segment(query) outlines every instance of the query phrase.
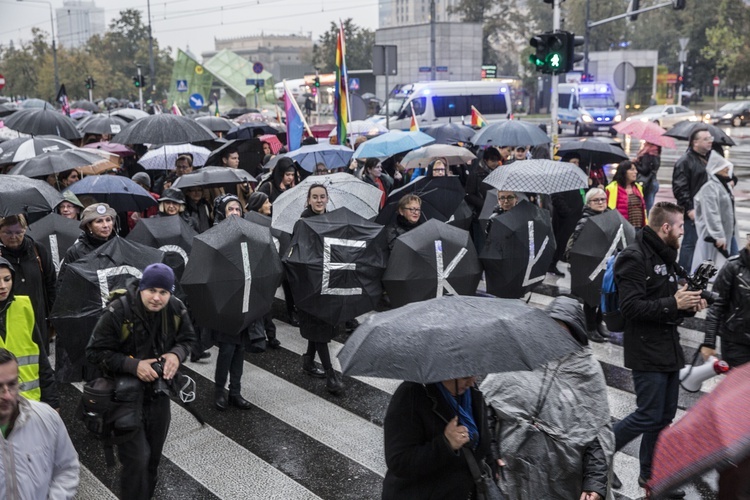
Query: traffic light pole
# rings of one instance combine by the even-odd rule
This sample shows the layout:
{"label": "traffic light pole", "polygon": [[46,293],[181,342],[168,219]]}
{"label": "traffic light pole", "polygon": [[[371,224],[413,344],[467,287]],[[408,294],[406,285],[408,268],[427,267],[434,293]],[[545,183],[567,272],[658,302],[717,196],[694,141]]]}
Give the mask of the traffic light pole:
{"label": "traffic light pole", "polygon": [[[89,86],[88,93],[89,102],[93,102],[93,91],[91,83]],[[92,81],[92,79],[93,78],[89,77],[89,81]]]}
{"label": "traffic light pole", "polygon": [[[551,127],[549,131],[550,136],[553,147],[550,148],[551,159],[554,159],[555,144],[557,144],[558,138],[558,105],[559,101],[558,96],[558,82],[559,78],[557,73],[552,73],[550,106],[551,122]],[[553,9],[553,32],[559,31],[561,22],[560,5],[561,0],[554,0]]]}
{"label": "traffic light pole", "polygon": [[[141,86],[139,82],[138,92],[139,90],[139,101],[140,109],[144,111],[143,93],[142,84]],[[141,66],[137,64],[137,76],[140,83],[142,75],[141,70]]]}

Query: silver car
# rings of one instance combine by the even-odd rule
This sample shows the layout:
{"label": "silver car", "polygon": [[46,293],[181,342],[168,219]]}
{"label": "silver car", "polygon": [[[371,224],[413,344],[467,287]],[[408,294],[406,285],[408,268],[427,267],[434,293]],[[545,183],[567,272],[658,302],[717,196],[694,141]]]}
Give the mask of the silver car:
{"label": "silver car", "polygon": [[655,105],[647,108],[641,113],[626,118],[626,121],[634,121],[638,120],[646,122],[653,122],[666,129],[670,128],[677,123],[685,120],[698,121],[699,119],[694,111],[683,106],[673,105]]}

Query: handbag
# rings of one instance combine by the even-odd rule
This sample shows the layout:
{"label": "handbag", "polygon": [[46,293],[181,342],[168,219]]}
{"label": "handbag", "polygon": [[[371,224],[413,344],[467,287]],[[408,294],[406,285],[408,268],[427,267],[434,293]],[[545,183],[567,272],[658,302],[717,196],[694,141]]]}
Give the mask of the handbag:
{"label": "handbag", "polygon": [[474,497],[477,500],[506,500],[494,479],[492,471],[489,465],[484,461],[482,461],[482,466],[480,467],[475,458],[473,453],[463,447],[462,452],[466,460],[475,483],[475,487],[476,491]]}

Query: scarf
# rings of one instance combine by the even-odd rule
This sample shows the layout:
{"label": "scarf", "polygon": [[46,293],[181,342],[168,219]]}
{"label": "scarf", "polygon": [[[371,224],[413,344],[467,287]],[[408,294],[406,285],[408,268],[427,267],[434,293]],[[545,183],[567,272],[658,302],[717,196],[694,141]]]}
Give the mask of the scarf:
{"label": "scarf", "polygon": [[472,450],[476,449],[479,443],[479,432],[473,416],[471,390],[467,390],[461,395],[457,397],[453,396],[443,384],[439,382],[435,384],[438,388],[444,399],[458,417],[459,424],[467,427],[469,433],[470,443]]}
{"label": "scarf", "polygon": [[677,261],[678,251],[665,243],[650,226],[644,226],[641,232],[644,243],[645,241],[659,256],[666,265],[673,267]]}

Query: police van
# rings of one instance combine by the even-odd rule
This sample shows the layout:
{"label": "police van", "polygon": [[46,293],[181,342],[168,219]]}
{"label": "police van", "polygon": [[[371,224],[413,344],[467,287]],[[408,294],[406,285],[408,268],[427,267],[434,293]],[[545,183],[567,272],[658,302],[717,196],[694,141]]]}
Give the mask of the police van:
{"label": "police van", "polygon": [[592,134],[597,131],[609,132],[614,137],[617,133],[611,127],[620,122],[622,118],[619,111],[619,105],[615,100],[614,92],[609,84],[605,83],[571,83],[559,84],[558,89],[559,102],[558,119],[561,130],[567,127],[572,128],[576,137],[587,133]]}
{"label": "police van", "polygon": [[[472,104],[486,120],[491,121],[508,119],[511,115],[511,89],[506,83],[489,81],[431,81],[402,85],[397,92],[392,93],[388,101],[389,128],[397,130],[409,130],[413,110],[420,128],[449,123],[461,123],[462,119],[468,124],[471,114]],[[373,116],[370,121],[386,125],[386,106],[384,105],[379,109],[382,114]]]}

